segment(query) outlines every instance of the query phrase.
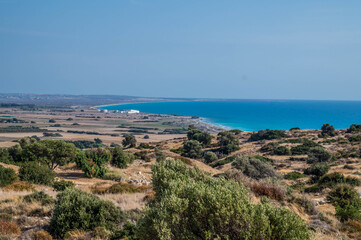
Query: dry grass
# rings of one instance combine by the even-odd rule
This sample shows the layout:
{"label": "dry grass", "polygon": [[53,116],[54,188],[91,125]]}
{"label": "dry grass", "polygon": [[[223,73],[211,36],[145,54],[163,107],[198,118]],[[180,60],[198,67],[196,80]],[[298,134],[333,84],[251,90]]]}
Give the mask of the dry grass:
{"label": "dry grass", "polygon": [[115,184],[114,184],[109,187],[105,186],[101,184],[97,184],[91,188],[92,193],[97,194],[117,194],[122,193],[120,194],[127,193],[139,193],[148,191],[151,187],[150,186],[146,186],[140,185],[140,186],[124,183],[117,183]]}
{"label": "dry grass", "polygon": [[11,237],[19,236],[21,234],[21,230],[19,226],[16,224],[15,223],[2,220],[0,220],[0,235],[13,236]]}
{"label": "dry grass", "polygon": [[257,196],[267,196],[268,198],[280,201],[283,201],[286,197],[287,192],[286,188],[278,183],[274,183],[270,181],[260,181],[258,182],[254,182],[250,187],[251,191]]}
{"label": "dry grass", "polygon": [[32,240],[51,240],[53,239],[51,235],[46,231],[45,230],[41,230],[39,231],[38,231],[32,234]]}
{"label": "dry grass", "polygon": [[3,190],[8,191],[19,191],[17,192],[26,191],[33,191],[35,190],[33,186],[29,183],[18,181],[9,185],[4,188],[3,189]]}
{"label": "dry grass", "polygon": [[125,194],[109,194],[99,195],[100,199],[110,200],[112,201],[124,211],[132,210],[137,209],[141,209],[146,205],[146,201],[144,201],[144,199],[146,195],[145,193],[134,193],[130,194],[129,193]]}

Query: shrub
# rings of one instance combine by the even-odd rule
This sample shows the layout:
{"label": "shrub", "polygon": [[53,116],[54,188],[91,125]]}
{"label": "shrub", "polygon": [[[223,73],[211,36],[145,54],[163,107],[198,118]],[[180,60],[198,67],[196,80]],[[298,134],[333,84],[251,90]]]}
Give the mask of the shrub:
{"label": "shrub", "polygon": [[325,162],[329,161],[333,159],[333,155],[325,149],[322,147],[314,147],[309,150],[308,158],[307,162],[310,163]]}
{"label": "shrub", "polygon": [[50,231],[56,236],[62,238],[66,232],[76,229],[83,230],[91,230],[97,227],[101,226],[107,229],[111,229],[122,222],[124,218],[123,212],[111,202],[99,199],[98,197],[81,191],[74,188],[67,188],[66,190],[59,193],[57,199],[50,224]]}
{"label": "shrub", "polygon": [[0,187],[4,187],[14,182],[17,178],[17,176],[14,170],[10,168],[6,168],[1,165],[0,166]]}
{"label": "shrub", "polygon": [[220,147],[220,151],[225,154],[227,154],[231,153],[240,149],[239,146],[240,145],[238,137],[236,136],[234,132],[230,131],[224,131],[219,133],[218,134],[217,139]]}
{"label": "shrub", "polygon": [[103,177],[107,170],[104,165],[109,162],[111,159],[111,154],[108,150],[100,148],[96,148],[98,149],[93,149],[79,152],[75,160],[76,163],[78,167],[82,168],[82,169],[87,176],[91,178],[94,177]]}
{"label": "shrub", "polygon": [[360,132],[361,132],[361,124],[353,124],[347,129],[347,133]]}
{"label": "shrub", "polygon": [[276,208],[268,203],[252,204],[249,199],[248,193],[243,185],[223,178],[215,179],[208,176],[197,168],[190,169],[182,163],[174,161],[162,161],[152,166],[155,197],[148,205],[137,225],[136,235],[140,239],[255,239],[293,239],[298,240],[309,239],[310,235],[306,224],[301,218],[284,208]]}
{"label": "shrub", "polygon": [[207,146],[211,144],[212,139],[212,135],[211,135],[208,133],[198,129],[194,126],[193,125],[189,125],[187,134],[188,140],[196,140],[202,144],[203,146]]}
{"label": "shrub", "polygon": [[260,150],[263,152],[273,152],[274,150],[278,145],[277,143],[272,142],[267,144],[263,146],[262,146]]}
{"label": "shrub", "polygon": [[189,140],[185,142],[184,141],[183,151],[184,149],[183,156],[193,158],[201,158],[202,154],[203,153],[201,144],[198,141],[194,140]]}
{"label": "shrub", "polygon": [[28,203],[37,202],[38,202],[43,206],[52,204],[56,201],[53,198],[44,192],[42,191],[38,192],[35,192],[31,194],[24,196],[23,200]]}
{"label": "shrub", "polygon": [[142,138],[147,139],[151,138],[148,136],[150,135],[146,135]]}
{"label": "shrub", "polygon": [[125,136],[125,139],[123,139],[122,144],[124,147],[128,147],[133,148],[131,147],[136,147],[136,138],[132,135],[129,135]]}
{"label": "shrub", "polygon": [[291,150],[284,146],[278,146],[280,147],[276,147],[273,151],[273,154],[276,155],[291,155]]}
{"label": "shrub", "polygon": [[271,199],[278,200],[276,201],[281,201],[285,199],[287,194],[287,188],[282,185],[278,182],[267,180],[261,180],[263,181],[258,181],[251,184],[250,187],[251,191],[257,196],[266,196]]}
{"label": "shrub", "polygon": [[361,135],[356,135],[355,136],[351,136],[347,139],[351,142],[357,142],[361,141]]}
{"label": "shrub", "polygon": [[271,165],[258,159],[254,157],[248,156],[237,157],[232,163],[232,166],[240,170],[247,176],[256,179],[258,179],[270,177],[276,177],[278,176],[275,171]]}
{"label": "shrub", "polygon": [[160,149],[156,148],[155,148],[154,152],[156,156],[156,161],[158,162],[162,161],[166,159],[165,155]]}
{"label": "shrub", "polygon": [[284,130],[273,130],[267,129],[265,130],[261,130],[256,133],[253,133],[248,140],[249,141],[270,140],[275,139],[279,139],[283,138],[288,137]]}
{"label": "shrub", "polygon": [[25,181],[30,182],[35,184],[52,185],[56,176],[54,172],[46,166],[39,163],[34,162],[30,162],[23,165],[19,170],[19,178],[23,181]]}
{"label": "shrub", "polygon": [[12,222],[5,221],[0,219],[0,237],[1,235],[10,236],[16,236],[20,235],[21,231],[20,227],[14,223]]}
{"label": "shrub", "polygon": [[232,156],[228,157],[222,160],[216,162],[211,165],[214,169],[215,168],[219,166],[220,166],[233,162],[236,158],[235,156]]}
{"label": "shrub", "polygon": [[361,220],[361,216],[360,212],[361,208],[361,201],[360,197],[358,193],[352,186],[345,184],[340,184],[333,190],[328,194],[327,199],[328,200],[336,207],[336,215],[337,215],[341,218],[341,222],[349,219],[357,219]]}
{"label": "shrub", "polygon": [[111,150],[112,157],[111,164],[119,168],[127,168],[129,163],[130,164],[133,163],[135,159],[135,157],[132,153],[125,151],[123,151],[120,147],[116,147]]}
{"label": "shrub", "polygon": [[317,184],[318,188],[322,189],[327,187],[331,188],[337,185],[337,184],[341,184],[345,183],[350,185],[353,186],[359,186],[361,185],[361,181],[356,178],[350,177],[346,177],[342,174],[338,172],[334,172],[323,176],[318,180]]}
{"label": "shrub", "polygon": [[327,163],[323,162],[319,163],[317,163],[308,168],[304,170],[304,173],[308,175],[315,175],[316,177],[320,177],[324,175],[329,171],[330,167]]}
{"label": "shrub", "polygon": [[288,173],[284,176],[285,179],[290,180],[294,180],[305,177],[307,176],[299,172],[295,171]]}
{"label": "shrub", "polygon": [[331,137],[336,136],[336,133],[334,127],[328,123],[324,124],[323,125],[321,128],[321,132],[320,137]]}
{"label": "shrub", "polygon": [[106,172],[105,175],[102,176],[102,179],[106,180],[119,181],[123,181],[125,180],[127,176],[121,172],[113,170],[110,170]]}
{"label": "shrub", "polygon": [[39,230],[41,231],[34,232],[32,235],[32,240],[51,240],[53,239],[51,235],[46,231],[44,230]]}
{"label": "shrub", "polygon": [[135,156],[138,158],[143,160],[147,162],[150,162],[151,160],[150,156],[148,155],[148,151],[144,150],[136,153],[135,152]]}
{"label": "shrub", "polygon": [[76,185],[74,183],[70,181],[61,180],[59,181],[55,181],[53,185],[53,188],[57,191],[63,191],[67,188],[72,188]]}
{"label": "shrub", "polygon": [[219,159],[218,158],[217,155],[213,152],[211,151],[209,151],[205,153],[204,158],[205,163],[210,163],[215,161]]}

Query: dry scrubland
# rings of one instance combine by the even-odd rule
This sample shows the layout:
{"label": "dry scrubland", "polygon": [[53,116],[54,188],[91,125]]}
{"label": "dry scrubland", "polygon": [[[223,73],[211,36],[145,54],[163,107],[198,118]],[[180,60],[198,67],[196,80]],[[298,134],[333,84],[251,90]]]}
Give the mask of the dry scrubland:
{"label": "dry scrubland", "polygon": [[[127,134],[135,135],[136,146],[126,146],[123,150],[135,156],[124,168],[120,168],[111,160],[104,163],[102,167],[109,170],[102,177],[89,175],[81,161],[67,163],[54,169],[56,181],[65,180],[73,183],[75,188],[96,196],[103,200],[109,200],[122,210],[123,222],[119,225],[123,232],[114,238],[107,228],[97,227],[90,229],[73,229],[62,237],[69,239],[120,239],[127,236],[133,240],[131,231],[124,233],[124,229],[134,229],[123,223],[128,221],[134,225],[141,218],[145,206],[153,201],[161,201],[159,193],[153,188],[151,167],[153,163],[178,159],[191,169],[197,168],[207,173],[213,179],[226,179],[233,184],[233,180],[244,185],[250,194],[247,198],[253,204],[269,204],[273,207],[283,207],[300,216],[307,225],[310,239],[361,239],[361,229],[360,206],[353,202],[341,203],[330,197],[337,188],[344,187],[342,191],[347,198],[354,190],[361,193],[361,163],[359,129],[349,132],[342,130],[333,131],[331,127],[326,126],[323,130],[295,130],[282,132],[259,132],[259,134],[235,131],[220,135],[215,134],[221,130],[201,123],[197,118],[149,114],[125,115],[110,113],[103,113],[90,109],[45,108],[26,110],[19,108],[1,108],[0,119],[5,119],[0,125],[0,146],[6,148],[16,145],[18,140],[25,137],[37,136],[38,140],[54,139],[70,141],[88,141],[77,146],[84,150],[97,147],[104,149],[121,145]],[[6,186],[0,187],[0,239],[51,239],[49,225],[54,215],[55,200],[59,193],[53,185],[35,184],[18,178]],[[18,174],[22,165],[6,161],[2,158],[1,166],[11,168]],[[40,197],[27,197],[35,193],[48,194]],[[200,137],[204,130],[211,132],[211,135]],[[150,234],[143,231],[139,236],[143,239]],[[342,212],[351,205],[356,209]],[[140,228],[147,222],[147,218],[143,218]],[[186,129],[191,123],[198,128]],[[115,154],[112,150],[108,150],[114,159]],[[21,126],[15,131],[13,126]],[[27,132],[31,125],[33,131]]]}

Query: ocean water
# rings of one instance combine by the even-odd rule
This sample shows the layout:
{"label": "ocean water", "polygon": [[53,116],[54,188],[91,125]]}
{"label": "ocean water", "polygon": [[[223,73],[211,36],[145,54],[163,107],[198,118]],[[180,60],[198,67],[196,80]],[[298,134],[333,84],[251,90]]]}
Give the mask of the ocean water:
{"label": "ocean water", "polygon": [[337,129],[342,129],[347,128],[352,124],[361,124],[361,101],[307,101],[285,100],[242,100],[238,101],[203,101],[181,102],[165,102],[143,103],[116,105],[101,107],[102,109],[117,110],[135,109],[143,112],[165,114],[173,114],[189,116],[196,116],[200,117],[206,122],[232,129],[239,129],[245,131],[256,131],[264,129],[274,129],[287,130],[293,127],[299,127],[302,129],[320,129],[323,123],[330,123]]}

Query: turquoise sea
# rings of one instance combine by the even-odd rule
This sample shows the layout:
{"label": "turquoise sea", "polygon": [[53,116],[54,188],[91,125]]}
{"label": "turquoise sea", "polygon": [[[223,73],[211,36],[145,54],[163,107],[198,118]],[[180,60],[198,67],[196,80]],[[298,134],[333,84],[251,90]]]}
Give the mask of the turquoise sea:
{"label": "turquoise sea", "polygon": [[335,128],[340,129],[348,128],[352,124],[361,124],[361,101],[307,101],[285,100],[241,100],[237,101],[197,101],[140,103],[116,105],[100,107],[102,109],[115,110],[135,109],[147,113],[172,114],[201,117],[206,122],[232,129],[239,129],[245,131],[256,131],[264,129],[278,129],[287,130],[293,127],[299,127],[302,129],[320,129],[323,123],[328,123],[333,124]]}

